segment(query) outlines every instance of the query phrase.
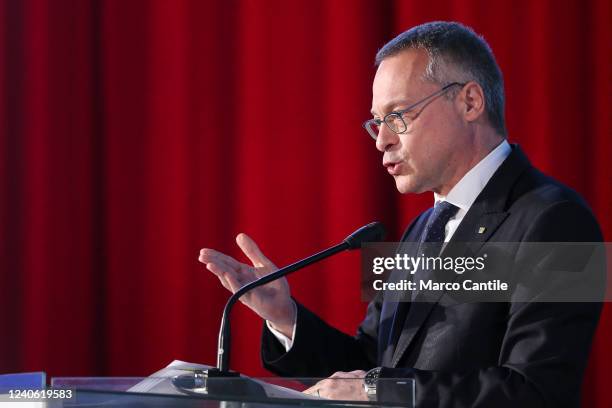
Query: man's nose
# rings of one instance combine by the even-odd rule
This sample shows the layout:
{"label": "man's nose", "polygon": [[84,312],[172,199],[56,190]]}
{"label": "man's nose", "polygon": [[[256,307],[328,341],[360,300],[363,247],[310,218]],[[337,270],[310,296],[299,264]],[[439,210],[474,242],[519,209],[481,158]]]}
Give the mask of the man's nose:
{"label": "man's nose", "polygon": [[399,140],[399,136],[394,132],[384,123],[380,126],[376,142],[376,147],[379,151],[384,152],[390,149],[393,145],[397,144]]}

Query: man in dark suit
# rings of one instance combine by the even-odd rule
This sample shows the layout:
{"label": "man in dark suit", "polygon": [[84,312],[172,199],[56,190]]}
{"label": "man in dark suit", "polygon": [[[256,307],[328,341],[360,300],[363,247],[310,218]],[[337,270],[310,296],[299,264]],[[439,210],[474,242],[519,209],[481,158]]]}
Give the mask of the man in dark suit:
{"label": "man in dark suit", "polygon": [[[601,309],[599,302],[570,303],[525,301],[519,302],[463,302],[448,304],[446,293],[424,301],[401,303],[386,301],[379,295],[370,304],[365,318],[354,338],[333,328],[291,298],[287,281],[278,281],[248,295],[243,301],[267,321],[263,334],[262,357],[266,367],[283,375],[309,377],[332,376],[307,391],[330,399],[381,399],[384,393],[401,398],[401,391],[376,385],[382,378],[414,378],[418,406],[496,407],[539,406],[578,406],[582,376]],[[449,252],[454,242],[476,243],[476,254],[497,242],[600,242],[603,236],[589,208],[576,193],[534,169],[518,146],[511,146],[506,140],[502,75],[487,44],[471,30],[456,23],[437,22],[415,27],[386,44],[377,55],[378,69],[374,80],[372,111],[374,118],[363,124],[383,155],[383,162],[401,193],[434,192],[436,204],[410,224],[402,241],[447,243]],[[208,248],[201,251],[200,259],[229,290],[236,291],[240,286],[276,268],[243,233],[237,237],[238,244],[253,263],[253,268]],[[519,249],[512,260],[520,263],[523,252]],[[366,385],[353,379],[367,377]]]}

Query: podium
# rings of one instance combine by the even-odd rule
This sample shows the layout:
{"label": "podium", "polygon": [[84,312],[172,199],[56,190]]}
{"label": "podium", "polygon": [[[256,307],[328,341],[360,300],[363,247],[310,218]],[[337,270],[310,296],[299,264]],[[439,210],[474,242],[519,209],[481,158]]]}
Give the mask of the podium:
{"label": "podium", "polygon": [[[258,407],[337,407],[341,406],[360,407],[395,407],[410,408],[414,407],[414,381],[409,379],[383,379],[382,389],[391,389],[395,391],[377,401],[333,400],[304,395],[300,392],[323,379],[317,378],[252,378],[244,377],[244,381],[252,381],[263,386],[266,394],[247,395],[244,391],[233,394],[232,389],[237,389],[235,383],[219,388],[224,390],[222,394],[218,392],[214,393],[204,387],[181,390],[181,384],[169,378],[101,377],[94,378],[76,377],[59,377],[51,379],[50,390],[72,390],[70,399],[47,399],[44,406],[49,407],[204,407],[242,408]],[[151,391],[145,392],[132,391],[145,382],[155,385]],[[356,386],[361,386],[362,379],[354,379]],[[237,381],[234,379],[218,379],[215,381]]]}

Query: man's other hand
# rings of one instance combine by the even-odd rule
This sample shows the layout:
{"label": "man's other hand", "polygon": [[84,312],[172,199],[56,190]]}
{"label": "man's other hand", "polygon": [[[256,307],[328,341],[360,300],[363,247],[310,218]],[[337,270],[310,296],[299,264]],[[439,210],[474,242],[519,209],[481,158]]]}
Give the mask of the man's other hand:
{"label": "man's other hand", "polygon": [[366,372],[362,370],[356,370],[349,372],[337,372],[328,378],[319,382],[310,388],[304,391],[304,393],[330,399],[356,401],[369,401],[365,392],[363,382]]}

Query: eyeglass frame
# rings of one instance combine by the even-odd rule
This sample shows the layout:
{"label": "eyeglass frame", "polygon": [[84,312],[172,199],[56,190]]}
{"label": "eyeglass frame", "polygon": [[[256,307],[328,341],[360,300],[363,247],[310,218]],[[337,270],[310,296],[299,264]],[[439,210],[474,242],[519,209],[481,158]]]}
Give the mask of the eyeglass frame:
{"label": "eyeglass frame", "polygon": [[[453,82],[446,85],[439,90],[404,109],[396,111],[393,111],[387,114],[381,119],[377,119],[373,118],[363,122],[362,126],[371,137],[376,141],[378,137],[378,134],[375,135],[370,132],[369,125],[373,123],[380,128],[383,123],[393,132],[397,134],[402,134],[408,131],[408,125],[403,117],[404,114],[412,110],[421,104],[445,93],[453,86],[457,85],[464,87],[466,83]],[[400,132],[394,130],[387,122],[387,118],[392,116],[399,118],[403,124],[405,129]],[[421,112],[419,112],[412,120],[416,119]],[[426,104],[423,109],[427,106]]]}

